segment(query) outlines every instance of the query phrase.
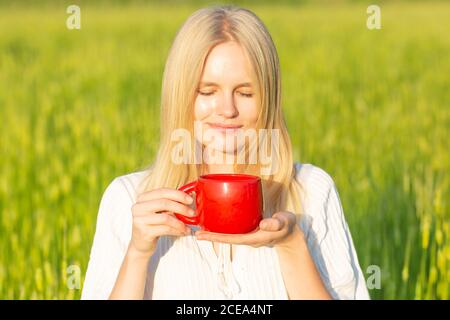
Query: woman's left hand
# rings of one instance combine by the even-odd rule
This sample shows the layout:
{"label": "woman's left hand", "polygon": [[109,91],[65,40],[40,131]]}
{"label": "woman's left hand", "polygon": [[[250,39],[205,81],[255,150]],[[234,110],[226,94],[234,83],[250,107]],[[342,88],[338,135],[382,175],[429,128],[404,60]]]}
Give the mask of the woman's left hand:
{"label": "woman's left hand", "polygon": [[259,226],[252,232],[244,234],[230,234],[216,233],[200,230],[194,233],[198,240],[205,240],[233,244],[241,244],[248,245],[253,247],[270,246],[286,243],[296,233],[302,233],[296,222],[296,215],[287,211],[281,211],[274,214],[272,217],[261,220]]}

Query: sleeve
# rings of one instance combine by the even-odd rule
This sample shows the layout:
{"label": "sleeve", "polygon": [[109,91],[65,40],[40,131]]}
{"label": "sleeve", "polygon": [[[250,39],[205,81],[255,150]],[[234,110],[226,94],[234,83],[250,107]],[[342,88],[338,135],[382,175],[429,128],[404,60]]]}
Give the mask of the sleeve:
{"label": "sleeve", "polygon": [[[370,299],[363,274],[361,270],[349,228],[346,221],[337,189],[333,180],[326,172],[318,168],[311,178],[315,181],[310,183],[315,195],[310,210],[314,211],[313,215],[311,211],[305,216],[309,219],[309,229],[306,233],[306,237],[309,249],[326,287],[334,299],[358,299],[365,300]],[[302,223],[302,229],[305,229],[305,223]]]}
{"label": "sleeve", "polygon": [[131,220],[131,211],[132,201],[124,185],[119,178],[115,178],[106,189],[102,197],[99,207],[95,232],[81,297],[82,300],[101,300],[108,299],[114,285],[128,246],[129,239],[124,239],[124,228],[130,225],[128,220]]}

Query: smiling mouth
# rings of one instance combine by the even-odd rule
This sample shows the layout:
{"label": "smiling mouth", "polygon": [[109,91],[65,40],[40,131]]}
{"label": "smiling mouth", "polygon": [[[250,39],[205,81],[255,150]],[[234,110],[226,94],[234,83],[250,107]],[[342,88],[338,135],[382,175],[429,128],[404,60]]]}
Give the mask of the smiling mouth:
{"label": "smiling mouth", "polygon": [[237,131],[239,129],[243,127],[242,125],[227,125],[212,123],[207,123],[209,127],[220,132],[225,133],[233,133]]}

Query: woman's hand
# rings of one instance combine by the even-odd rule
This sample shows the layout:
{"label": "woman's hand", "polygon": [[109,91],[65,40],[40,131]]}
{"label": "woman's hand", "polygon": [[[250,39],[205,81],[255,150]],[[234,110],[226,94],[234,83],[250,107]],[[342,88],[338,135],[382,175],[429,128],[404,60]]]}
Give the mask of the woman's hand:
{"label": "woman's hand", "polygon": [[131,242],[130,240],[129,250],[136,254],[146,257],[150,257],[156,249],[156,245],[159,237],[164,235],[181,236],[190,234],[191,230],[182,222],[175,217],[174,212],[189,216],[193,216],[194,212],[188,205],[192,203],[193,199],[187,193],[175,189],[165,188],[161,188],[140,194],[132,208],[133,221]]}
{"label": "woman's hand", "polygon": [[248,245],[254,247],[279,245],[281,246],[288,243],[290,239],[294,237],[295,234],[301,233],[301,229],[297,226],[295,214],[287,211],[282,211],[273,214],[272,218],[268,218],[261,220],[258,228],[251,232],[246,234],[230,234],[214,233],[200,230],[195,233],[198,240],[207,240],[217,242]]}

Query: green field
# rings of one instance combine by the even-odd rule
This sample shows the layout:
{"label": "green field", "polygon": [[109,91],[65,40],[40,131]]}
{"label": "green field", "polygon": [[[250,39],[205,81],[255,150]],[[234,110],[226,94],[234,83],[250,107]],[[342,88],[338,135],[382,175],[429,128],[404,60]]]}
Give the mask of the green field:
{"label": "green field", "polygon": [[[266,23],[278,48],[282,66],[283,106],[294,146],[296,161],[312,163],[326,170],[335,180],[364,273],[371,264],[381,268],[381,289],[369,290],[373,299],[449,299],[450,295],[450,88],[450,3],[407,2],[382,4],[382,30],[366,29],[366,6],[360,2],[343,4],[337,5],[248,5]],[[0,6],[0,117],[2,132],[0,143],[0,299],[79,299],[82,290],[68,289],[66,269],[71,265],[80,266],[83,282],[93,237],[99,201],[104,189],[114,177],[137,170],[152,162],[158,146],[160,85],[163,68],[169,47],[179,26],[199,5],[181,6],[131,4],[121,7],[81,5],[81,30],[67,30],[65,5],[48,5],[42,8]]]}

